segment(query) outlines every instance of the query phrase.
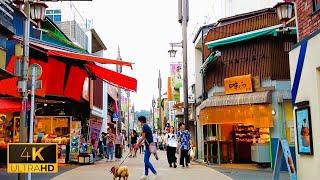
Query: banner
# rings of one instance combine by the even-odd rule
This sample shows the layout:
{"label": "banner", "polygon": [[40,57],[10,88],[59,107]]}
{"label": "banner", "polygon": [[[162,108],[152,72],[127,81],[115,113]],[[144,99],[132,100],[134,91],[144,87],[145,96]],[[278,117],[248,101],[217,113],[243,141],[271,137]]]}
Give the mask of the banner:
{"label": "banner", "polygon": [[171,74],[173,87],[176,89],[180,89],[181,88],[183,84],[182,77],[182,64],[180,63],[173,63],[169,65],[171,66],[170,67],[171,71],[170,72]]}
{"label": "banner", "polygon": [[168,86],[167,97],[168,101],[172,101],[173,99],[173,90],[172,81],[172,77],[168,77]]}
{"label": "banner", "polygon": [[98,140],[100,136],[100,132],[102,125],[102,119],[93,117],[93,118],[90,119],[90,137],[91,143],[95,150],[96,148],[97,150]]}

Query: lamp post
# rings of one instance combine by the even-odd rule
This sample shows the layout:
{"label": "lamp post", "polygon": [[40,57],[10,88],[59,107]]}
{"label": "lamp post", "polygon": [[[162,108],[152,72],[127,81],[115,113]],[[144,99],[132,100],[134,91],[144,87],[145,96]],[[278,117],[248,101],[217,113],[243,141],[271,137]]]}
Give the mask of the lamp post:
{"label": "lamp post", "polygon": [[[121,126],[122,120],[121,116],[122,118],[121,111],[122,111],[121,108],[121,101],[122,93],[121,95],[121,90],[118,86],[118,119],[116,127],[116,134],[119,129],[121,132]],[[122,73],[122,67],[121,65],[117,65],[116,71],[119,73]],[[118,51],[117,60],[121,60],[120,61],[122,60],[120,53],[120,48],[118,45]]]}
{"label": "lamp post", "polygon": [[182,28],[182,42],[180,43],[170,43],[172,49],[168,51],[170,57],[175,57],[177,51],[172,48],[174,47],[182,47],[183,49],[183,83],[184,103],[184,122],[186,127],[189,128],[189,122],[188,117],[189,119],[188,112],[188,77],[187,48],[187,28],[189,16],[189,0],[178,0],[179,4],[178,15],[178,20],[180,24],[181,22]]}
{"label": "lamp post", "polygon": [[293,17],[294,5],[290,0],[286,0],[283,2],[277,3],[274,7],[276,10],[276,12],[280,21],[282,22],[284,27],[286,26],[286,22],[292,18]]}
{"label": "lamp post", "polygon": [[162,84],[161,73],[159,69],[158,85],[159,95],[159,119],[161,126],[159,127],[160,129],[160,134],[162,131],[162,112],[161,101],[162,97],[161,94]]}
{"label": "lamp post", "polygon": [[128,143],[129,145],[130,131],[130,91],[127,91],[128,105],[128,122],[127,126],[128,126],[127,132],[128,136]]}
{"label": "lamp post", "polygon": [[152,126],[154,132],[154,127],[155,113],[155,105],[156,103],[154,98],[153,96],[152,103],[152,117],[153,115],[152,119],[153,117],[152,122]]}
{"label": "lamp post", "polygon": [[[24,45],[23,54],[22,68],[20,71],[20,75],[18,84],[18,88],[22,95],[22,103],[21,101],[22,106],[20,116],[20,129],[19,140],[21,144],[27,142],[27,119],[28,97],[28,91],[27,87],[29,62],[29,44],[30,30],[30,26],[31,18],[37,22],[38,27],[40,26],[40,22],[44,20],[45,16],[45,10],[48,6],[44,3],[38,0],[35,2],[29,2],[29,0],[23,1],[25,0],[14,0],[13,2],[19,10],[23,10],[23,3],[24,5],[24,9],[26,16],[24,20],[24,32],[23,47]],[[19,180],[24,180],[26,175],[19,172],[18,177]],[[31,175],[32,174],[28,173],[28,179],[31,180]],[[33,123],[30,123],[30,129],[33,129]],[[32,143],[32,138],[30,138],[30,143]],[[35,116],[32,113],[31,116]],[[29,136],[33,136],[31,133]]]}

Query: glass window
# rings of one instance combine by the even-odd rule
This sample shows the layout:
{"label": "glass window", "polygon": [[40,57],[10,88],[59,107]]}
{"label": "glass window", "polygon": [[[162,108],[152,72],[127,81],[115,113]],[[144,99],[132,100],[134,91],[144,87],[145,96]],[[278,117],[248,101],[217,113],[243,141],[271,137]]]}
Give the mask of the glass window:
{"label": "glass window", "polygon": [[55,15],[53,21],[57,23],[60,23],[61,21],[61,15]]}
{"label": "glass window", "polygon": [[314,11],[316,11],[320,9],[320,0],[313,0],[314,7]]}
{"label": "glass window", "polygon": [[46,10],[46,14],[45,12],[46,16],[48,14],[53,14],[53,10]]}
{"label": "glass window", "polygon": [[61,14],[61,10],[54,10],[53,13],[56,14]]}
{"label": "glass window", "polygon": [[47,15],[47,17],[53,21],[53,15]]}

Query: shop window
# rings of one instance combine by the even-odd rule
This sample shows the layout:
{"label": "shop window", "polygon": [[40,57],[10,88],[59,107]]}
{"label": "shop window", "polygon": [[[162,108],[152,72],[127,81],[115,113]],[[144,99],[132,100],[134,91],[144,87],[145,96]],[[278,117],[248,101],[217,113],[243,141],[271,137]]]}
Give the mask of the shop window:
{"label": "shop window", "polygon": [[314,11],[316,11],[320,9],[320,0],[313,0],[313,3]]}

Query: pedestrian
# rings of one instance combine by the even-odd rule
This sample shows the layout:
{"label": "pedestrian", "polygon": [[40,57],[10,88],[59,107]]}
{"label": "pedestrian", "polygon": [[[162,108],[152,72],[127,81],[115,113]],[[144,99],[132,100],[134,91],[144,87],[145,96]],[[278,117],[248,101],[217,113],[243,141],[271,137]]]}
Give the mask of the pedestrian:
{"label": "pedestrian", "polygon": [[131,139],[130,154],[131,154],[130,157],[136,157],[136,152],[137,152],[134,148],[135,144],[136,145],[138,138],[137,133],[134,129],[131,134]]}
{"label": "pedestrian", "polygon": [[[167,155],[167,159],[170,167],[172,167],[176,168],[177,166],[176,164],[177,160],[176,155],[175,157],[178,142],[178,138],[176,134],[174,132],[174,127],[172,126],[171,125],[169,133],[166,134],[164,139],[165,139],[164,141],[166,145]],[[172,165],[173,163],[173,167]]]}
{"label": "pedestrian", "polygon": [[145,141],[145,145],[146,147],[144,155],[145,172],[144,175],[139,179],[142,180],[146,180],[148,179],[149,169],[151,170],[154,175],[151,179],[156,179],[157,177],[157,172],[153,166],[150,161],[150,158],[152,150],[152,148],[150,152],[149,146],[150,148],[152,144],[154,147],[153,140],[152,131],[150,127],[146,124],[146,117],[144,116],[140,116],[138,119],[138,120],[141,124],[142,128],[142,138],[140,139],[139,140],[135,147],[136,151],[142,143],[144,141]]}
{"label": "pedestrian", "polygon": [[153,131],[153,141],[156,145],[157,149],[158,147],[158,136],[156,131]]}
{"label": "pedestrian", "polygon": [[163,148],[163,144],[164,138],[163,134],[159,133],[158,134],[158,142],[159,146],[158,144],[159,148],[158,146],[159,150],[165,150]]}
{"label": "pedestrian", "polygon": [[99,138],[98,145],[98,156],[103,158],[104,154],[104,145],[103,141],[104,137],[104,132],[102,132]]}
{"label": "pedestrian", "polygon": [[180,165],[182,165],[182,167],[189,167],[188,163],[190,163],[190,156],[189,151],[191,147],[190,146],[191,135],[190,135],[189,131],[185,129],[185,125],[182,121],[182,123],[179,123],[179,129],[178,136],[180,144]]}
{"label": "pedestrian", "polygon": [[[139,148],[140,152],[141,155],[144,151],[144,142],[142,142]],[[141,136],[140,134],[138,141],[143,137]]]}
{"label": "pedestrian", "polygon": [[120,130],[118,130],[115,142],[115,157],[118,161],[119,160],[122,158],[122,148],[123,148],[125,143],[124,141],[124,137]]}
{"label": "pedestrian", "polygon": [[111,161],[109,162],[113,161],[113,157],[115,145],[115,135],[113,133],[111,128],[108,128],[107,132],[108,131],[107,135],[106,133],[107,149],[107,157],[108,157],[107,161]]}

